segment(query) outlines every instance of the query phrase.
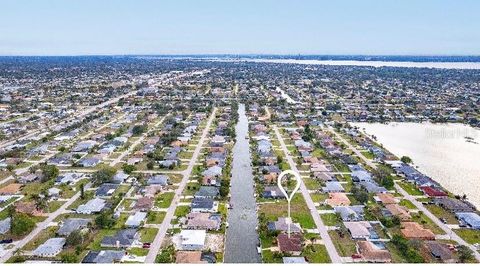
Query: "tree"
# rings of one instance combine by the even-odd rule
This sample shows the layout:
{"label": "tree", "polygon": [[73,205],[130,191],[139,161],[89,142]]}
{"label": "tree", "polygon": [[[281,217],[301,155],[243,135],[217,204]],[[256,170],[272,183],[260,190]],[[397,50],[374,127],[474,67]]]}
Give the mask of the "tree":
{"label": "tree", "polygon": [[78,261],[78,257],[73,253],[65,253],[61,255],[61,262],[64,263],[77,263]]}
{"label": "tree", "polygon": [[127,174],[130,174],[137,169],[136,168],[134,165],[125,164],[122,166],[122,170]]}
{"label": "tree", "polygon": [[72,247],[77,246],[83,243],[84,238],[80,230],[76,230],[72,232],[71,232],[66,239],[66,244],[68,247]]}
{"label": "tree", "polygon": [[81,183],[80,186],[80,197],[81,199],[85,199],[85,192],[84,183]]}
{"label": "tree", "polygon": [[146,164],[146,166],[148,170],[152,170],[154,167],[154,162],[150,161]]}
{"label": "tree", "polygon": [[107,212],[103,212],[98,216],[95,219],[95,224],[97,228],[104,229],[110,228],[114,225],[115,221],[111,212],[111,211]]}
{"label": "tree", "polygon": [[132,130],[132,134],[136,136],[143,134],[147,129],[147,126],[145,125],[135,125]]}
{"label": "tree", "polygon": [[410,157],[406,156],[402,156],[401,159],[402,162],[408,164],[412,163],[412,159]]}
{"label": "tree", "polygon": [[362,187],[360,188],[356,186],[353,186],[351,190],[351,192],[354,198],[358,201],[363,204],[367,203],[369,199],[369,195],[367,191]]}
{"label": "tree", "polygon": [[56,167],[57,166],[44,164],[44,165],[41,166],[41,170],[43,175],[42,180],[42,182],[45,182],[49,180],[57,178],[59,174],[59,169]]}
{"label": "tree", "polygon": [[462,245],[457,248],[459,256],[459,259],[461,263],[464,263],[470,261],[474,259],[473,252],[471,249],[464,245]]}
{"label": "tree", "polygon": [[92,175],[92,178],[95,185],[99,185],[105,183],[111,182],[113,180],[113,176],[115,175],[117,170],[114,168],[109,166],[105,166],[99,170]]}
{"label": "tree", "polygon": [[32,231],[35,227],[35,221],[31,219],[28,215],[21,213],[20,213],[13,215],[13,217],[11,223],[11,232],[14,236],[18,236],[17,237],[26,235]]}

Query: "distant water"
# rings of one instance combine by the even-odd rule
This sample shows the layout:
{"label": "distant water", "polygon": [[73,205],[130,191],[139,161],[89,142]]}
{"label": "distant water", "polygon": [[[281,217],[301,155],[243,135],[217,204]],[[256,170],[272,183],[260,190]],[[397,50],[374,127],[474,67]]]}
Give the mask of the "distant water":
{"label": "distant water", "polygon": [[460,124],[405,123],[396,123],[384,124],[376,123],[372,124],[368,123],[352,123],[361,129],[365,128],[365,132],[370,135],[375,135],[379,143],[399,157],[405,155],[410,157],[421,172],[429,176],[450,191],[455,194],[461,195],[466,194],[470,202],[474,204],[477,208],[480,208],[480,144],[468,143],[464,137],[471,137],[475,142],[480,143],[480,131],[469,126]]}
{"label": "distant water", "polygon": [[318,65],[350,66],[361,66],[384,67],[397,67],[420,68],[454,69],[480,69],[480,62],[417,62],[395,61],[367,61],[345,60],[308,60],[286,59],[257,59],[247,58],[243,59],[242,58],[238,59],[217,59],[213,61],[238,61],[266,63],[282,63],[295,64]]}

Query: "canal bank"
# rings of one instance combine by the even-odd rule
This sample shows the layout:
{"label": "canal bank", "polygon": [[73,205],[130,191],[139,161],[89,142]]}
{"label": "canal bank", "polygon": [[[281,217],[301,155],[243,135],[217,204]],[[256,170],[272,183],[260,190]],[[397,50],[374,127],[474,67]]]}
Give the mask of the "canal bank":
{"label": "canal bank", "polygon": [[248,122],[245,111],[245,104],[240,104],[238,110],[239,117],[236,127],[236,142],[233,149],[232,174],[231,183],[231,197],[230,201],[233,208],[229,209],[227,219],[229,226],[226,233],[225,253],[224,262],[229,263],[261,263],[261,258],[257,251],[258,239],[258,235],[256,230],[258,223],[256,209],[256,203],[254,195],[254,178],[252,172],[251,157],[248,138]]}

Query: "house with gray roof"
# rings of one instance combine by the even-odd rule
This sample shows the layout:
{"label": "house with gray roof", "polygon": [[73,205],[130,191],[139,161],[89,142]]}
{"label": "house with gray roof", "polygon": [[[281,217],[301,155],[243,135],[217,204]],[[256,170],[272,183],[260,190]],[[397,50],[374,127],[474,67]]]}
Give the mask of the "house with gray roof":
{"label": "house with gray roof", "polygon": [[459,219],[461,223],[470,227],[473,229],[475,229],[480,230],[480,217],[477,213],[469,212],[458,212],[460,213],[456,213],[456,217]]}
{"label": "house with gray roof", "polygon": [[136,212],[135,214],[131,215],[128,217],[126,222],[125,223],[126,226],[130,228],[136,228],[140,226],[145,219],[147,215],[147,213],[145,212]]}
{"label": "house with gray roof", "polygon": [[362,221],[364,218],[364,206],[360,205],[356,205],[352,206],[335,206],[334,209],[336,213],[339,213],[343,221]]}
{"label": "house with gray roof", "polygon": [[81,230],[87,228],[89,223],[93,221],[91,219],[77,218],[70,218],[62,221],[59,230],[58,228],[57,234],[62,236],[66,236],[70,235],[73,231]]}
{"label": "house with gray roof", "polygon": [[124,255],[125,257],[125,253],[124,251],[114,250],[104,250],[100,251],[91,251],[86,255],[82,261],[82,263],[95,263],[108,264],[120,262],[123,257]]}
{"label": "house with gray roof", "polygon": [[345,190],[343,187],[340,182],[334,181],[330,181],[332,182],[326,182],[324,187],[322,188],[323,192],[329,193],[334,192],[345,192]]}
{"label": "house with gray roof", "polygon": [[85,204],[80,205],[76,210],[77,213],[82,214],[88,214],[99,213],[106,205],[106,201],[103,199],[97,198],[95,198],[89,201]]}
{"label": "house with gray roof", "polygon": [[0,221],[0,234],[4,234],[10,231],[11,225],[11,218],[9,217],[6,218]]}
{"label": "house with gray roof", "polygon": [[213,199],[209,198],[195,198],[192,200],[191,207],[191,212],[211,212],[209,213],[217,212],[218,208],[218,202],[215,202]]}
{"label": "house with gray roof", "polygon": [[201,186],[199,190],[195,194],[195,198],[216,198],[219,194],[219,190],[217,187],[209,186]]}
{"label": "house with gray roof", "polygon": [[156,175],[148,178],[147,183],[149,185],[156,185],[167,186],[169,181],[169,177],[165,175]]}
{"label": "house with gray roof", "polygon": [[127,248],[132,246],[132,245],[138,238],[137,230],[135,229],[125,229],[119,231],[113,236],[106,236],[102,239],[101,243],[101,247],[122,248]]}
{"label": "house with gray roof", "polygon": [[38,257],[54,257],[58,255],[63,249],[64,244],[65,246],[66,239],[64,238],[51,238],[49,239],[39,246],[33,251],[32,250],[32,255]]}

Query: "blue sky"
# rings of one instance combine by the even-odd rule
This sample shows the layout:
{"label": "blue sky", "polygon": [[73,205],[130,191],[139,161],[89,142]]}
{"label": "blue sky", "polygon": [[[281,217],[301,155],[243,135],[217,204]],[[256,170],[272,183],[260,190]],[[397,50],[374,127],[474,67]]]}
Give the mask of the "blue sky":
{"label": "blue sky", "polygon": [[480,55],[480,1],[475,0],[307,0],[109,0],[0,0],[0,55],[75,55],[98,54],[208,54],[217,53],[240,54],[251,53],[284,54],[362,54],[439,55]]}

